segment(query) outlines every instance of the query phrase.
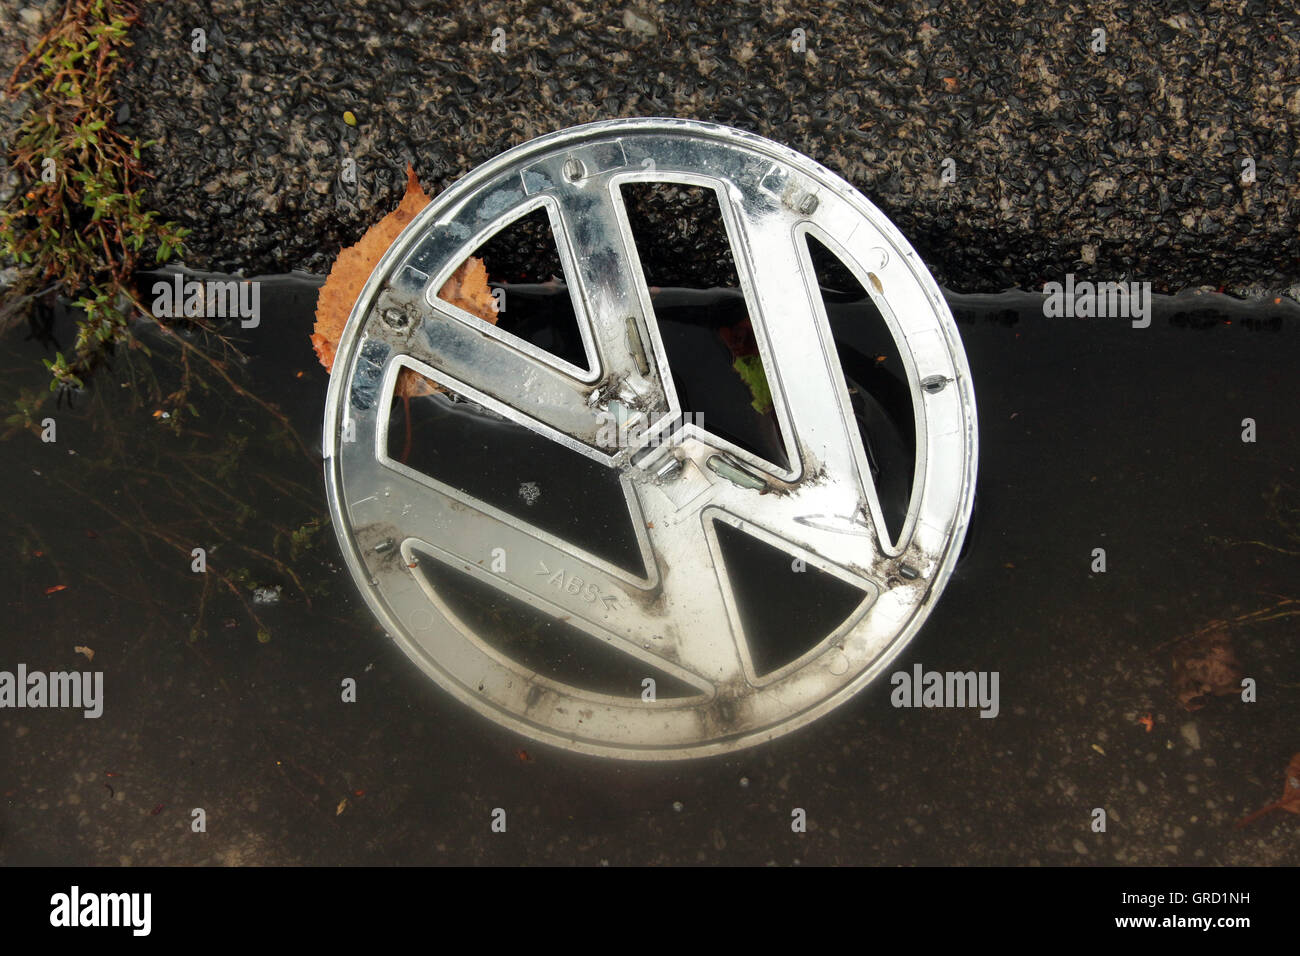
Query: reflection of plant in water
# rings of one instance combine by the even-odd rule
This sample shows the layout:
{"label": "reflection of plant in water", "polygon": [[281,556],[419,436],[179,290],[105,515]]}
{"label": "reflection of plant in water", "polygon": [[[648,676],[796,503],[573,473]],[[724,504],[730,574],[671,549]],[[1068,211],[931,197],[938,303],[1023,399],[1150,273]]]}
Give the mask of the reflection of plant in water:
{"label": "reflection of plant in water", "polygon": [[1264,496],[1267,506],[1267,517],[1281,528],[1285,540],[1296,546],[1289,548],[1259,540],[1224,541],[1229,546],[1246,545],[1260,547],[1270,551],[1293,556],[1300,556],[1300,506],[1296,505],[1296,489],[1282,482],[1275,482]]}
{"label": "reflection of plant in water", "polygon": [[[316,547],[319,542],[317,539],[319,534],[328,524],[327,516],[321,516],[305,522],[299,527],[289,532],[288,539],[290,560],[296,561],[300,555]],[[278,550],[284,538],[284,532],[277,532],[275,543]]]}
{"label": "reflection of plant in water", "polygon": [[[23,561],[53,563],[60,582],[86,581],[119,599],[149,607],[165,626],[176,630],[180,618],[191,641],[205,636],[215,619],[237,627],[227,611],[239,608],[263,641],[269,640],[268,610],[253,599],[254,590],[283,586],[286,600],[308,606],[323,590],[321,563],[310,558],[328,519],[317,485],[318,458],[307,453],[279,411],[240,386],[236,389],[209,387],[199,402],[203,416],[178,434],[144,404],[133,382],[138,375],[156,375],[164,392],[181,374],[169,363],[135,358],[98,375],[82,406],[59,414],[58,457],[37,472],[42,498],[48,488],[53,507],[43,509],[22,501],[22,514],[10,511],[9,522],[26,531]],[[50,514],[70,515],[103,543],[90,547],[50,530]],[[205,574],[192,571],[195,548],[204,548]],[[62,453],[69,434],[77,435],[75,449]],[[32,440],[18,428],[4,436]]]}
{"label": "reflection of plant in water", "polygon": [[[1152,655],[1168,648],[1172,654],[1174,695],[1187,710],[1196,710],[1203,706],[1211,695],[1232,695],[1240,692],[1242,672],[1233,647],[1232,633],[1236,630],[1274,621],[1300,616],[1300,598],[1260,590],[1259,596],[1272,599],[1273,603],[1226,619],[1214,619],[1188,633],[1179,635],[1151,649]],[[1206,543],[1228,547],[1254,547],[1289,556],[1300,556],[1300,508],[1295,506],[1295,489],[1283,482],[1277,481],[1264,494],[1267,519],[1281,530],[1281,543],[1256,539],[1228,540],[1210,536]]]}
{"label": "reflection of plant in water", "polygon": [[[1291,556],[1300,556],[1300,506],[1296,505],[1297,497],[1295,488],[1284,482],[1277,480],[1263,496],[1267,505],[1266,517],[1282,531],[1281,543],[1254,539],[1244,540],[1225,540],[1220,543],[1230,547],[1258,547],[1270,552]],[[1236,620],[1240,623],[1260,623],[1300,615],[1300,599],[1291,596],[1271,595],[1279,600],[1274,605],[1243,615]]]}

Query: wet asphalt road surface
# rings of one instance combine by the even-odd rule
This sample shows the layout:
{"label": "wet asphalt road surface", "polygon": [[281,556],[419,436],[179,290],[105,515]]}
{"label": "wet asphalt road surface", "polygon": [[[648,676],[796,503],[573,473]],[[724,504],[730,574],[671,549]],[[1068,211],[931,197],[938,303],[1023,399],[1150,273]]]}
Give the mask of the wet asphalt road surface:
{"label": "wet asphalt road surface", "polygon": [[[150,207],[192,229],[188,266],[253,274],[303,268],[323,274],[337,252],[397,203],[410,162],[432,195],[506,147],[579,123],[625,116],[673,116],[718,122],[761,134],[810,155],[855,184],[902,229],[945,286],[970,293],[1035,288],[1070,271],[1087,278],[1151,280],[1160,292],[1207,286],[1250,295],[1279,294],[1300,284],[1300,139],[1300,13],[1293,5],[1219,0],[1181,4],[969,2],[702,4],[674,0],[590,6],[567,2],[453,4],[426,0],[263,2],[259,0],[175,0],[145,5],[120,91],[122,129],[157,144],[145,151]],[[54,0],[0,6],[5,32],[30,42],[55,14]],[[355,163],[356,183],[344,177],[345,162]]]}

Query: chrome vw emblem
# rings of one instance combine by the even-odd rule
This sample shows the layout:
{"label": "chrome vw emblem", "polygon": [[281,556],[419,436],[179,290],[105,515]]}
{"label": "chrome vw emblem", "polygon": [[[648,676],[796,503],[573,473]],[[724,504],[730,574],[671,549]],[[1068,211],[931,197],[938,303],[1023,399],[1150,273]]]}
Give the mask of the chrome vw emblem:
{"label": "chrome vw emblem", "polygon": [[[760,743],[805,725],[848,699],[883,670],[921,625],[952,571],[968,521],[975,486],[977,432],[971,377],[951,315],[928,271],[893,224],[849,184],[810,159],[763,138],[724,127],[680,120],[634,119],[590,124],[539,138],[492,160],[440,195],[410,224],[378,264],[351,314],[331,380],[324,429],[325,469],[333,519],[347,563],[374,613],[407,654],[444,689],[500,724],[542,741],[585,753],[639,759],[671,759],[721,753]],[[783,454],[765,457],[713,432],[680,404],[668,352],[633,239],[621,189],[642,181],[710,188],[717,196],[767,381]],[[494,429],[512,429],[583,462],[577,473],[607,477],[624,503],[640,562],[617,561],[481,491],[404,464],[387,443],[393,388],[403,368],[414,369],[460,400],[435,400]],[[835,253],[869,294],[901,356],[914,414],[914,474],[902,527],[890,534],[809,252],[808,236]],[[437,297],[445,282],[476,248],[508,224],[540,209],[550,219],[588,366],[564,359]],[[810,635],[796,658],[771,666],[754,653],[755,591],[778,602],[797,574],[816,571],[849,597],[841,619]],[[610,658],[644,678],[622,694],[583,682],[581,667],[557,677],[520,652],[520,633],[553,627],[577,636],[575,656]],[[727,541],[738,537],[782,558],[783,573],[757,583],[729,561]],[[518,481],[582,514],[589,492],[579,479],[520,473]],[[503,465],[471,443],[447,451],[491,482]],[[479,597],[453,601],[447,582],[455,579]],[[518,615],[477,613],[498,605]]]}

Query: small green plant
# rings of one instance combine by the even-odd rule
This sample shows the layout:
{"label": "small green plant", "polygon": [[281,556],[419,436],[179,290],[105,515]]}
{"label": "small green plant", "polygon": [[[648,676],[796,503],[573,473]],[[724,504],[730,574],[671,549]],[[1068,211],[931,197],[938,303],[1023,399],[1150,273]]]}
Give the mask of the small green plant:
{"label": "small green plant", "polygon": [[19,266],[19,277],[9,292],[17,300],[30,300],[53,294],[68,298],[83,312],[71,354],[44,361],[51,374],[50,388],[81,387],[86,374],[116,345],[130,338],[129,321],[136,310],[148,312],[137,296],[132,280],[144,249],[156,247],[156,263],[183,253],[186,230],[173,222],[159,223],[155,212],[142,210],[139,185],[147,175],[141,167],[141,149],[153,144],[140,144],[111,128],[117,105],[113,89],[122,49],[129,47],[128,29],[138,16],[132,5],[118,0],[68,0],[58,22],[21,61],[6,85],[7,96],[28,96],[28,113],[14,135],[8,161],[24,182],[0,212],[0,256]]}
{"label": "small green plant", "polygon": [[751,395],[751,405],[758,414],[766,414],[773,409],[772,397],[760,356],[756,355],[749,355],[735,358],[733,368],[745,383]]}
{"label": "small green plant", "polygon": [[[323,527],[327,525],[329,519],[324,516],[318,516],[287,532],[291,561],[298,561],[302,555],[311,550],[318,544],[317,538]],[[275,543],[277,550],[285,535],[277,532]]]}

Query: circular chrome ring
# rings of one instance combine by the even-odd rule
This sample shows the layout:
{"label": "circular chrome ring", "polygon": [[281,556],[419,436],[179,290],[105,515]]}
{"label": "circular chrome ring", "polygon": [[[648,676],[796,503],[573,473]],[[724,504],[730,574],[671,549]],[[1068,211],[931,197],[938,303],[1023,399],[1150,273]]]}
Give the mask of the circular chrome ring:
{"label": "circular chrome ring", "polygon": [[[971,377],[956,327],[936,284],[908,242],[879,210],[844,180],[803,155],[755,135],[712,124],[670,119],[630,119],[593,123],[541,137],[495,157],[434,199],[408,226],[378,263],[353,310],[337,352],[324,423],[325,472],[332,517],[346,561],[373,612],[404,651],[445,690],[491,719],[530,737],[579,752],[632,759],[671,759],[726,753],[780,736],[830,712],[881,673],[919,628],[951,575],[969,519],[976,471],[977,426]],[[716,192],[787,453],[785,467],[775,465],[684,418],[620,193],[622,185],[644,181],[682,183]],[[618,473],[644,562],[644,574],[631,573],[466,492],[411,469],[387,454],[388,411],[396,375],[408,366],[480,407]],[[915,474],[906,519],[895,538],[886,528],[804,237],[814,236],[849,268],[886,322],[905,367],[915,418]],[[590,368],[567,363],[437,297],[444,283],[475,249],[514,219],[542,208],[550,219]],[[679,697],[613,696],[544,676],[511,657],[449,605],[421,564],[431,560],[464,575],[692,690]],[[770,673],[756,672],[718,536],[725,524],[859,590],[861,598],[846,619],[795,660]],[[613,446],[599,437],[610,416],[641,422],[646,440]],[[577,508],[584,490],[568,488]]]}

